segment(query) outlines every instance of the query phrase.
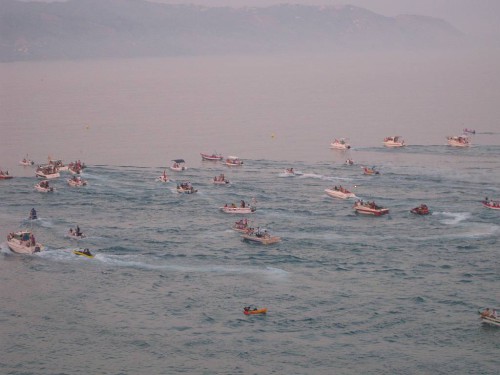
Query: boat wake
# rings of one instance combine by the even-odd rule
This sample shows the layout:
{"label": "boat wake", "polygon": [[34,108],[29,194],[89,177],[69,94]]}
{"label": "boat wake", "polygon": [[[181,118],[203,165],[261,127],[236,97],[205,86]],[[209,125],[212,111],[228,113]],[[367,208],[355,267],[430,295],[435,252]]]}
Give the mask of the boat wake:
{"label": "boat wake", "polygon": [[441,220],[440,220],[443,224],[450,225],[456,225],[463,221],[467,220],[471,217],[471,213],[467,212],[451,213],[453,212],[435,212],[433,215],[445,217]]}

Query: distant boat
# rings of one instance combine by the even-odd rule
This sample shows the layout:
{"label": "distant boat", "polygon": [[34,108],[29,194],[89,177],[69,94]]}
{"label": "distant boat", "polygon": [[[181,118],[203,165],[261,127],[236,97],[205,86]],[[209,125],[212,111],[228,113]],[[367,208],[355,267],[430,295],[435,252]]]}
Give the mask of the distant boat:
{"label": "distant boat", "polygon": [[448,136],[447,139],[448,145],[455,147],[469,147],[470,145],[470,141],[468,137],[466,136]]}
{"label": "distant boat", "polygon": [[239,166],[243,165],[243,161],[240,160],[239,157],[235,156],[228,156],[226,159],[225,164],[229,166]]}
{"label": "distant boat", "polygon": [[341,138],[339,139],[335,139],[331,142],[330,147],[330,148],[334,149],[343,150],[347,150],[351,148],[350,144],[349,144],[345,138]]}
{"label": "distant boat", "polygon": [[406,145],[405,142],[401,136],[389,136],[384,139],[384,146],[392,148],[400,147],[404,147]]}
{"label": "distant boat", "polygon": [[221,155],[216,153],[210,154],[199,153],[201,154],[202,160],[215,161],[219,161],[223,160],[224,157]]}
{"label": "distant boat", "polygon": [[474,134],[477,132],[473,129],[464,128],[463,131],[464,134]]}
{"label": "distant boat", "polygon": [[183,171],[187,169],[188,168],[184,165],[185,163],[186,162],[182,159],[174,159],[173,162],[174,162],[170,169],[176,171]]}

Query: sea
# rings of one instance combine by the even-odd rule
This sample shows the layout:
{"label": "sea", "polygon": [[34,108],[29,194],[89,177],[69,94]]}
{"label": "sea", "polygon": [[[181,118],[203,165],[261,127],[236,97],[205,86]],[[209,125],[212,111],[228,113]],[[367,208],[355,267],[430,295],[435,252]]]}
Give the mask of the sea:
{"label": "sea", "polygon": [[[492,51],[350,53],[335,55],[216,56],[74,61],[17,62],[0,64],[0,167],[15,177],[0,182],[0,374],[138,374],[499,374],[500,328],[482,325],[477,312],[487,307],[500,309],[499,212],[481,206],[483,198],[500,199],[500,53]],[[81,173],[88,186],[73,188],[68,185],[69,172],[50,182],[56,192],[46,194],[35,191],[35,168],[18,165],[23,156],[43,165],[50,158],[69,163],[80,159],[88,167]],[[324,189],[341,185],[359,197],[390,209],[389,215],[379,217],[360,215],[353,210],[354,199],[341,200],[326,196]],[[45,250],[33,255],[19,255],[8,251],[7,234],[24,228],[31,229]],[[231,226],[245,217],[254,226],[282,238],[281,242],[268,246],[245,242]],[[200,152],[239,156],[244,164],[238,168],[200,159]],[[256,212],[246,215],[224,214],[219,207],[243,200],[256,206]],[[448,147],[445,137],[461,135],[464,128],[475,129],[469,148]],[[402,135],[408,146],[394,150],[383,146],[384,137]],[[346,151],[329,149],[332,139],[346,137],[352,148]],[[267,315],[244,316],[244,306],[267,307]],[[198,193],[178,194],[175,185],[189,180]],[[432,210],[429,216],[413,215],[410,209],[424,203]],[[181,173],[169,170],[173,159],[184,159],[187,169]],[[68,230],[78,225],[86,237],[78,241],[68,236]],[[213,185],[212,179],[222,173],[231,181],[229,185]],[[95,258],[76,256],[72,250],[90,248]],[[363,175],[363,166],[376,167],[380,175]],[[155,181],[165,170],[171,180],[167,184]],[[32,207],[38,211],[38,220],[26,220]],[[293,167],[297,176],[286,176],[284,169]]]}

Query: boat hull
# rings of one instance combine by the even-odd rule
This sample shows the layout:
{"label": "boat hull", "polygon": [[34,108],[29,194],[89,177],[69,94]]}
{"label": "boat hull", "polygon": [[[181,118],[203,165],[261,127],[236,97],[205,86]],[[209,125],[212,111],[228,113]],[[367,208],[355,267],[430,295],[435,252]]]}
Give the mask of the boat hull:
{"label": "boat hull", "polygon": [[492,201],[488,201],[490,202],[483,201],[482,203],[484,207],[495,210],[500,210],[500,202]]}
{"label": "boat hull", "polygon": [[46,179],[53,179],[58,178],[60,177],[60,173],[45,174],[42,172],[36,172],[36,177]]}
{"label": "boat hull", "polygon": [[260,308],[262,309],[252,310],[245,310],[243,311],[245,315],[253,315],[266,314],[267,312],[267,308]]}
{"label": "boat hull", "polygon": [[356,196],[355,194],[351,192],[345,193],[337,190],[331,189],[325,189],[326,194],[332,197],[342,199],[355,198]]}
{"label": "boat hull", "polygon": [[34,246],[31,245],[29,246],[16,239],[12,239],[7,241],[7,245],[12,252],[20,254],[33,254],[41,251],[42,247],[42,245],[38,243]]}
{"label": "boat hull", "polygon": [[223,160],[223,156],[217,155],[211,155],[200,153],[202,160],[213,161],[219,161]]}
{"label": "boat hull", "polygon": [[254,207],[220,207],[220,210],[225,213],[236,214],[249,214],[255,212],[256,208]]}
{"label": "boat hull", "polygon": [[73,254],[80,256],[86,257],[89,258],[94,258],[94,255],[90,254],[92,255],[87,254],[82,251],[77,250],[73,250]]}
{"label": "boat hull", "polygon": [[273,244],[277,243],[281,241],[281,237],[271,236],[267,237],[261,236],[263,237],[258,237],[255,235],[247,234],[243,234],[242,237],[245,241],[253,242],[265,245]]}
{"label": "boat hull", "polygon": [[498,327],[500,327],[500,319],[491,317],[488,317],[484,316],[486,317],[481,317],[481,320],[483,324],[486,324]]}

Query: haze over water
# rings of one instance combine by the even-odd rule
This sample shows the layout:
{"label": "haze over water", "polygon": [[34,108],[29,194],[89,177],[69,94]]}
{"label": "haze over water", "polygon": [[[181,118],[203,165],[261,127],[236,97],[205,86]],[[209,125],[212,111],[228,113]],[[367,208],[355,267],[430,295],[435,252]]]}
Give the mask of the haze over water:
{"label": "haze over water", "polygon": [[[499,214],[479,203],[485,196],[500,199],[500,91],[499,56],[492,53],[386,53],[368,55],[180,58],[1,64],[0,121],[0,168],[9,169],[16,178],[0,182],[0,338],[0,372],[8,374],[271,374],[497,374],[500,337],[496,328],[481,326],[477,311],[487,306],[499,308],[500,285],[498,255]],[[69,188],[66,174],[51,182],[57,191],[52,195],[34,192],[34,169],[17,165],[27,153],[37,163],[45,163],[48,155],[68,162],[79,159],[89,165],[82,175],[89,185],[80,189]],[[248,219],[282,238],[282,242],[265,248],[245,243],[230,227],[239,218],[219,212],[220,205],[256,199],[257,211]],[[4,242],[8,233],[30,225],[25,218],[34,206],[41,217],[31,226],[47,251],[31,256],[12,255]],[[352,200],[336,200],[325,195],[324,188],[342,184],[362,198],[390,208],[390,215],[378,218],[355,215]],[[240,168],[228,168],[221,163],[201,162],[199,152],[241,156],[245,164]],[[460,135],[464,127],[476,129],[472,148],[460,149],[445,146],[447,135]],[[172,181],[165,185],[154,181],[175,158],[186,159],[188,170],[177,174],[167,169]],[[389,135],[402,135],[410,146],[403,149],[384,149],[382,139]],[[242,307],[251,303],[269,308],[268,316],[244,317]],[[348,137],[354,148],[346,153],[328,148],[334,137]],[[192,195],[177,194],[176,183],[189,179],[200,192]],[[88,236],[79,243],[67,237],[67,230],[77,224]],[[427,203],[433,214],[422,218],[408,211],[422,203]],[[88,246],[97,256],[93,259],[77,258],[71,250]],[[221,172],[233,182],[228,186],[215,186],[210,181]],[[361,165],[376,165],[380,176],[363,176]],[[303,176],[285,177],[282,172],[292,166]],[[346,166],[346,158],[353,158],[356,165]]]}

